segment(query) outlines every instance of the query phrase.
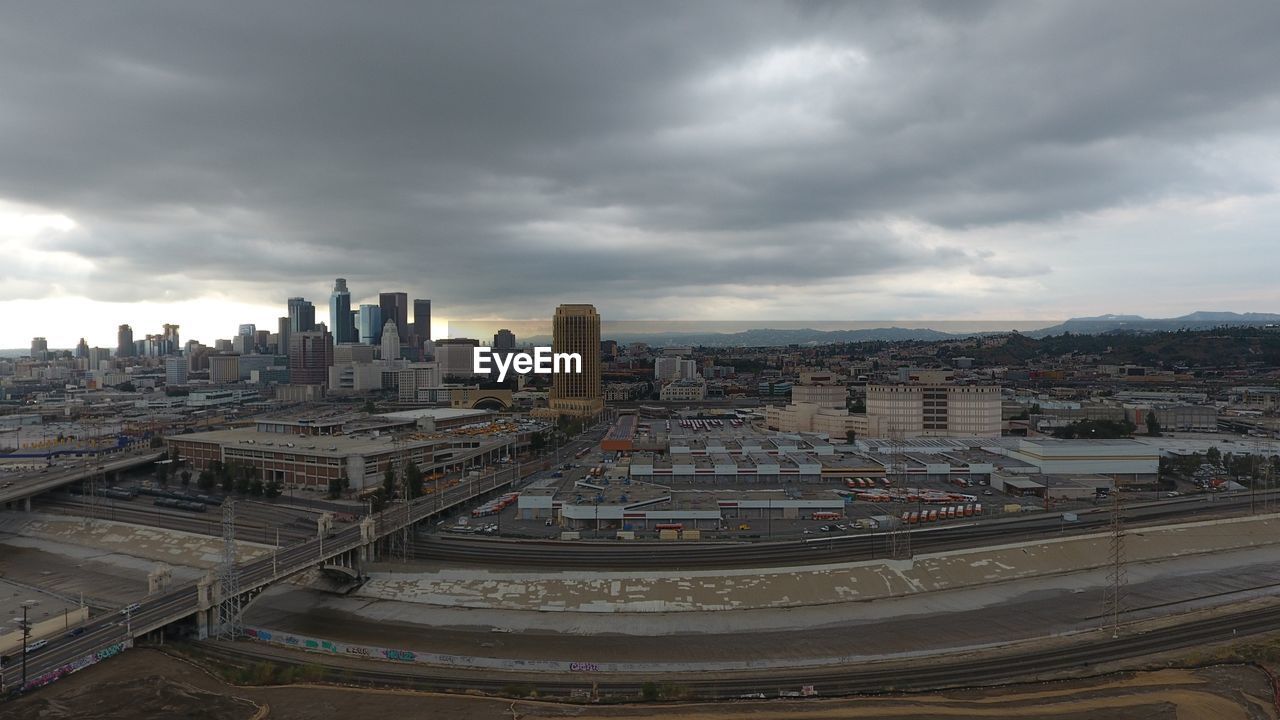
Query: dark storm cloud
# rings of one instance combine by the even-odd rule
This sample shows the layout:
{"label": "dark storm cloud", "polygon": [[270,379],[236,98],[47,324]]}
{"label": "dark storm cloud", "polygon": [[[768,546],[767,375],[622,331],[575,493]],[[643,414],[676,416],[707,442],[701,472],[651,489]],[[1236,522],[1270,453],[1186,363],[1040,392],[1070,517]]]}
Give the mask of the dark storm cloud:
{"label": "dark storm cloud", "polygon": [[629,301],[668,294],[733,296],[732,286],[798,286],[921,268],[967,266],[975,276],[1005,278],[1053,274],[1053,266],[1001,257],[1001,248],[945,246],[893,232],[896,220],[961,230],[1034,222],[1167,196],[1272,191],[1247,174],[1224,176],[1200,163],[1195,151],[1223,139],[1272,134],[1277,119],[1280,7],[1273,3],[941,3],[935,4],[753,3],[138,3],[120,2],[11,6],[0,26],[0,199],[66,214],[82,228],[45,243],[93,262],[82,290],[97,300],[176,298],[233,280],[273,301],[293,292],[321,293],[333,276],[347,276],[357,297],[401,286],[466,312],[543,312],[570,288],[619,315]]}

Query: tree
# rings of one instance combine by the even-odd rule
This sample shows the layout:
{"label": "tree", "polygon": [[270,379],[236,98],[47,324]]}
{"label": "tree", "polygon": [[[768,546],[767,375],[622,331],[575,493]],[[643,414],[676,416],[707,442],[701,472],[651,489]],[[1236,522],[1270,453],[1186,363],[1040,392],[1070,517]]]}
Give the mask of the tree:
{"label": "tree", "polygon": [[1129,421],[1097,420],[1085,419],[1074,422],[1054,430],[1053,437],[1064,439],[1111,439],[1132,437],[1136,427]]}
{"label": "tree", "polygon": [[857,435],[856,431],[852,430],[846,430],[846,443],[853,444],[856,440]]}
{"label": "tree", "polygon": [[1216,446],[1212,446],[1205,452],[1205,460],[1207,463],[1216,467],[1220,465],[1222,460],[1222,455],[1220,450]]}
{"label": "tree", "polygon": [[395,493],[396,479],[396,475],[394,467],[388,463],[383,482],[383,490],[386,498],[389,499],[393,497]]}
{"label": "tree", "polygon": [[328,481],[327,490],[328,492],[327,497],[330,499],[335,499],[339,498],[342,490],[342,483],[340,478],[333,478]]}
{"label": "tree", "polygon": [[197,487],[202,491],[206,492],[210,491],[215,487],[216,483],[213,473],[207,469],[200,471],[197,481]]}
{"label": "tree", "polygon": [[249,489],[250,493],[254,496],[259,497],[264,496],[265,484],[260,478],[256,478],[251,481]]}
{"label": "tree", "polygon": [[539,452],[545,448],[546,444],[546,439],[543,433],[539,432],[532,435],[530,442],[530,450],[535,453]]}
{"label": "tree", "polygon": [[169,474],[169,464],[162,462],[156,465],[156,476],[159,483],[162,487],[168,486]]}
{"label": "tree", "polygon": [[251,486],[251,480],[247,475],[241,474],[234,481],[234,489],[237,494],[243,495],[248,494]]}
{"label": "tree", "polygon": [[189,487],[192,476],[191,470],[185,469],[180,473],[181,481],[183,488]]}
{"label": "tree", "polygon": [[403,471],[403,482],[407,491],[407,495],[411,500],[422,495],[422,484],[423,474],[419,468],[411,461],[406,461]]}
{"label": "tree", "polygon": [[372,400],[366,400],[363,406],[362,411],[366,414],[373,414],[376,410],[375,406]]}
{"label": "tree", "polygon": [[1161,427],[1158,419],[1153,411],[1148,411],[1146,415],[1146,420],[1147,434],[1150,436],[1157,436],[1161,435]]}
{"label": "tree", "polygon": [[279,482],[274,479],[267,482],[263,487],[263,496],[269,499],[275,498],[281,495],[282,491]]}

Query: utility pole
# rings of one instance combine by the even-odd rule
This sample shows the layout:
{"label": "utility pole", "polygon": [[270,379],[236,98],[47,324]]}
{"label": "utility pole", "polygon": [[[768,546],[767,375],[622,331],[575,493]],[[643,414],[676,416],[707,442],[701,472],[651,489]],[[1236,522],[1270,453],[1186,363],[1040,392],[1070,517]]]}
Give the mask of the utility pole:
{"label": "utility pole", "polygon": [[1123,512],[1123,501],[1117,487],[1111,492],[1109,566],[1104,601],[1104,622],[1110,625],[1113,639],[1119,636],[1120,616],[1123,610],[1124,593],[1126,582]]}
{"label": "utility pole", "polygon": [[14,618],[22,632],[21,676],[21,683],[19,690],[24,690],[27,682],[27,647],[29,644],[30,633],[32,626],[28,619],[28,609],[39,603],[33,600],[28,600],[21,603],[22,613],[22,619]]}

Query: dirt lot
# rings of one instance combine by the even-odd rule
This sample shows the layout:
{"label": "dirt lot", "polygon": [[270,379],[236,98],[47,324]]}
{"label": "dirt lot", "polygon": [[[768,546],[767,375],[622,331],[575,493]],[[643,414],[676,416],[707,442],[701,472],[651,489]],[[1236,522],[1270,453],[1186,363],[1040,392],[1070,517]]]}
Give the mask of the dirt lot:
{"label": "dirt lot", "polygon": [[1005,718],[1052,717],[1059,720],[1110,719],[1149,719],[1277,720],[1266,674],[1248,666],[1222,666],[1199,670],[1166,670],[1080,681],[1019,686],[996,691],[961,691],[927,695],[794,701],[747,701],[722,704],[583,706],[418,693],[314,686],[234,687],[192,665],[155,650],[138,648],[1,707],[0,714],[8,720],[55,720],[90,717],[111,720],[188,718],[310,720],[333,717],[356,720],[390,717],[444,717],[460,720],[574,718],[581,720],[675,717],[691,720],[727,720],[746,717],[755,720],[868,720],[896,718]]}

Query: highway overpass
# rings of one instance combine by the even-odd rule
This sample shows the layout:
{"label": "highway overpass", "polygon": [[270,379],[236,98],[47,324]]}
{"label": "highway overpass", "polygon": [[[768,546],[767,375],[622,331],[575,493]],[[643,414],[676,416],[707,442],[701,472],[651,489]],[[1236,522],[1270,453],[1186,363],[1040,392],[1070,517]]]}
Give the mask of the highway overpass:
{"label": "highway overpass", "polygon": [[0,507],[18,503],[26,510],[30,510],[30,502],[32,497],[64,486],[83,481],[95,476],[108,476],[121,471],[149,464],[165,457],[165,451],[161,449],[146,448],[125,451],[111,455],[79,459],[64,460],[43,470],[0,476]]}

